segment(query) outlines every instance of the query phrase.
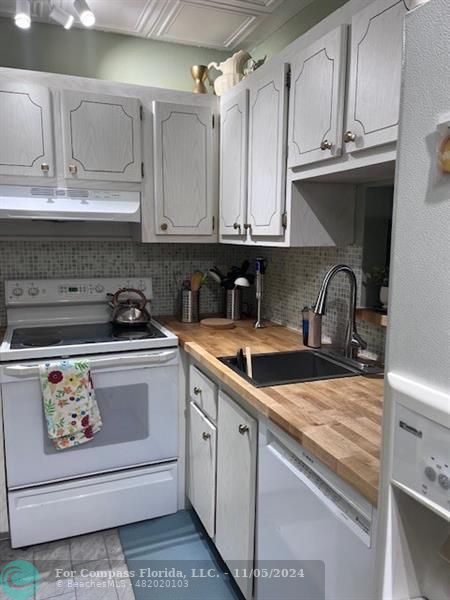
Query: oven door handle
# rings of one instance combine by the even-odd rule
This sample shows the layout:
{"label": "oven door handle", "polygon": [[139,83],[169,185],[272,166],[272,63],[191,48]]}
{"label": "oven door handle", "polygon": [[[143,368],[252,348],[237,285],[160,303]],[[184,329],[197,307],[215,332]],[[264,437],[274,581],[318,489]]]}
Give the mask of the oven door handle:
{"label": "oven door handle", "polygon": [[[159,364],[167,362],[176,356],[175,350],[153,353],[131,356],[119,356],[95,359],[90,360],[90,369],[105,368],[112,366],[142,366],[154,364]],[[3,366],[3,374],[15,377],[27,377],[39,375],[39,364],[21,365]]]}

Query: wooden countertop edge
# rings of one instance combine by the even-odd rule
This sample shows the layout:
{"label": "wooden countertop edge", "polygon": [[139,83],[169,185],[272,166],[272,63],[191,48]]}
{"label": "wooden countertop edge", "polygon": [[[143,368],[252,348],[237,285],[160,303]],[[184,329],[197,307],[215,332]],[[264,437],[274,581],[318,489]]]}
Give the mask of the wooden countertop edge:
{"label": "wooden countertop edge", "polygon": [[[272,421],[302,445],[305,449],[310,451],[327,466],[366,498],[372,505],[377,506],[378,500],[378,481],[369,481],[360,474],[364,466],[359,463],[355,465],[345,457],[337,458],[333,453],[313,439],[314,427],[309,433],[307,428],[301,430],[291,424],[283,414],[281,405],[273,398],[260,388],[256,388],[223,364],[212,354],[203,348],[200,344],[190,341],[185,341],[180,337],[180,346],[190,355],[223,383],[229,387],[238,395],[244,399],[262,415]],[[367,462],[374,459],[367,454]]]}

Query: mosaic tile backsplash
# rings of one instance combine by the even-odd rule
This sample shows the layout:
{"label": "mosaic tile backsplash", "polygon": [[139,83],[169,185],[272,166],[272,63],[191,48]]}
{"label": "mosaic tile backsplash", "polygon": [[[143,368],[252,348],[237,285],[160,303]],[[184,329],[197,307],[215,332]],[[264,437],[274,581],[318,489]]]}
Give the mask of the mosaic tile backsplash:
{"label": "mosaic tile backsplash", "polygon": [[[130,242],[46,242],[6,241],[0,243],[0,327],[6,324],[3,283],[5,279],[109,277],[138,276],[149,276],[153,278],[154,297],[152,308],[154,314],[174,314],[177,309],[179,280],[196,270],[205,270],[215,264],[226,271],[232,264],[240,264],[244,258],[254,258],[259,255],[268,259],[263,308],[264,317],[297,329],[301,329],[301,312],[304,305],[311,305],[315,301],[323,276],[330,266],[339,262],[347,263],[355,270],[360,292],[362,275],[361,269],[362,249],[358,247],[281,249],[275,248],[245,248],[237,246],[194,244],[142,244]],[[324,336],[338,345],[343,338],[347,313],[348,285],[345,276],[339,275],[331,286],[328,301],[328,310],[323,322]],[[384,357],[385,332],[383,328],[360,322],[358,326],[360,334],[368,343],[368,355],[375,357]],[[219,312],[223,305],[223,291],[214,281],[208,281],[201,294],[201,311],[205,313]],[[254,305],[254,294],[251,288],[244,298]]]}

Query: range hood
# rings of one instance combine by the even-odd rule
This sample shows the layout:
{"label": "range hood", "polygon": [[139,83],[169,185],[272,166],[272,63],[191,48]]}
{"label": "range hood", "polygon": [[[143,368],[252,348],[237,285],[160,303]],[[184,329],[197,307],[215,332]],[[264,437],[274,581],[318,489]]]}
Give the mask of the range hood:
{"label": "range hood", "polygon": [[50,187],[0,186],[0,219],[16,220],[18,219],[60,221],[91,221],[140,222],[140,192],[130,191],[116,191],[62,188]]}

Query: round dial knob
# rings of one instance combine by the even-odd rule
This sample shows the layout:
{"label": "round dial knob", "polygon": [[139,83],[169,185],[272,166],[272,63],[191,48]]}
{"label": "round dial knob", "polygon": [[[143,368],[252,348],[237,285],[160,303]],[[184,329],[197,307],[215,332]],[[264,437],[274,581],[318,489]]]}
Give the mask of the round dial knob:
{"label": "round dial knob", "polygon": [[425,469],[425,476],[432,482],[436,480],[436,472],[431,466],[427,466]]}
{"label": "round dial knob", "polygon": [[102,293],[104,290],[104,286],[100,284],[97,284],[95,287],[95,291],[98,293]]}
{"label": "round dial knob", "polygon": [[12,292],[14,296],[19,297],[23,295],[23,289],[19,287],[15,287]]}
{"label": "round dial knob", "polygon": [[30,287],[28,290],[28,294],[31,296],[37,296],[39,293],[39,289],[36,287]]}
{"label": "round dial knob", "polygon": [[440,486],[445,490],[448,490],[450,487],[450,481],[448,476],[444,474],[440,474],[438,477],[438,481]]}

